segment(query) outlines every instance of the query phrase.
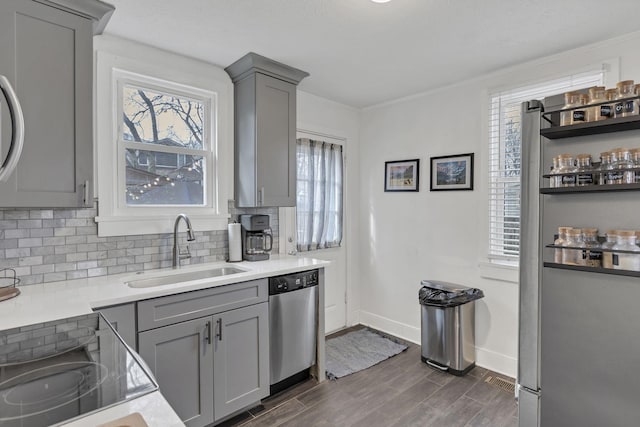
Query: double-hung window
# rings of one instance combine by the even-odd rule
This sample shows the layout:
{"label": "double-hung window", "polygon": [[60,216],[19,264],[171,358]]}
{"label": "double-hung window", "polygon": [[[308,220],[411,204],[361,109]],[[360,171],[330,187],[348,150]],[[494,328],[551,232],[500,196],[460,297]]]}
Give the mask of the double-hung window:
{"label": "double-hung window", "polygon": [[98,234],[102,236],[167,233],[173,230],[173,222],[178,214],[186,213],[197,231],[226,229],[228,218],[228,201],[232,186],[232,168],[231,111],[233,87],[224,70],[195,60],[126,41],[99,38],[96,71],[96,103],[97,123],[96,168],[98,172]]}
{"label": "double-hung window", "polygon": [[520,181],[521,159],[521,103],[534,99],[542,100],[544,97],[604,84],[604,70],[597,70],[552,80],[539,84],[520,87],[507,91],[496,92],[490,95],[489,136],[489,195],[490,201],[489,222],[489,260],[493,262],[517,265],[519,253],[520,235]]}

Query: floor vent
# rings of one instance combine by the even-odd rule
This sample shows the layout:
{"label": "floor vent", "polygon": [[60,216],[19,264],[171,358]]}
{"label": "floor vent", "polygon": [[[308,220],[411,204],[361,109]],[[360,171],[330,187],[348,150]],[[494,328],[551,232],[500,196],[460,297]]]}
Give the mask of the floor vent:
{"label": "floor vent", "polygon": [[488,376],[484,381],[489,384],[511,393],[515,393],[515,384],[513,381],[498,377]]}

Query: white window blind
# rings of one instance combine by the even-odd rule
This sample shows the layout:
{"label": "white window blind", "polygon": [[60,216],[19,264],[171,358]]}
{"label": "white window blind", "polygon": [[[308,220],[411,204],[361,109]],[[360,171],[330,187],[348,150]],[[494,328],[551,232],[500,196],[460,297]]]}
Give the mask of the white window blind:
{"label": "white window blind", "polygon": [[533,85],[525,86],[506,91],[491,94],[490,99],[489,130],[489,175],[490,219],[489,252],[489,259],[493,262],[517,263],[519,254],[520,234],[520,181],[521,159],[521,103],[533,99],[543,100],[543,97],[604,84],[604,70],[595,70],[588,72],[569,76]]}

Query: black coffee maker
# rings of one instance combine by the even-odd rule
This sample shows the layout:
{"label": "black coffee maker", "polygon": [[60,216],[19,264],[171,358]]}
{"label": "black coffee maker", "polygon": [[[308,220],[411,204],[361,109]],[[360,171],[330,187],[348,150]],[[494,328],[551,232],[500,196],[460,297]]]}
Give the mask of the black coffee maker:
{"label": "black coffee maker", "polygon": [[269,260],[269,253],[272,249],[273,240],[272,231],[269,225],[269,215],[240,215],[240,219],[242,235],[242,247],[243,259],[249,261]]}

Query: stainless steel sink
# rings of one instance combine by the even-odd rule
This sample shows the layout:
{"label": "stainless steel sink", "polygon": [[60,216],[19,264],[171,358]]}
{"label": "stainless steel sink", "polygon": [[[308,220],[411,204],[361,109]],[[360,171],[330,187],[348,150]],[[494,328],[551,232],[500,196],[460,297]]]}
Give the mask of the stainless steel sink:
{"label": "stainless steel sink", "polygon": [[177,273],[164,276],[138,279],[125,282],[129,287],[136,288],[143,288],[167,285],[186,282],[190,281],[236,274],[246,272],[245,270],[234,267],[220,267],[212,269]]}

